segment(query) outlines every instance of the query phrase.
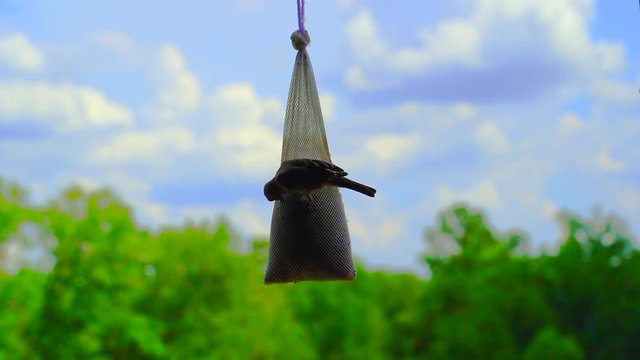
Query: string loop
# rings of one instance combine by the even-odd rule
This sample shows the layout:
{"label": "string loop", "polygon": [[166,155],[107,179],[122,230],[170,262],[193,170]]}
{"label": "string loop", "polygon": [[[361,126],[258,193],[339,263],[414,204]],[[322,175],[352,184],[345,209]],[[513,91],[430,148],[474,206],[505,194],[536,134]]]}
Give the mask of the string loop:
{"label": "string loop", "polygon": [[309,33],[305,30],[304,24],[305,18],[305,0],[297,0],[298,29],[291,35],[291,39],[293,47],[297,50],[304,50],[310,41]]}
{"label": "string loop", "polygon": [[305,32],[304,23],[305,19],[304,12],[305,4],[304,0],[297,0],[298,20],[299,33],[303,36],[304,36]]}

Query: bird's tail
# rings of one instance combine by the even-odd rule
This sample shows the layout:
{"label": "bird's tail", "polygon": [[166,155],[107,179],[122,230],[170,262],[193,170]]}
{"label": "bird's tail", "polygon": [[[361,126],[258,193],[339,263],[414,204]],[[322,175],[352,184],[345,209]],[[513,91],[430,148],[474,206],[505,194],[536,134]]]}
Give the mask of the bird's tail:
{"label": "bird's tail", "polygon": [[371,197],[374,197],[376,190],[373,188],[360,183],[356,182],[344,177],[340,177],[332,181],[332,184],[336,186],[350,189]]}

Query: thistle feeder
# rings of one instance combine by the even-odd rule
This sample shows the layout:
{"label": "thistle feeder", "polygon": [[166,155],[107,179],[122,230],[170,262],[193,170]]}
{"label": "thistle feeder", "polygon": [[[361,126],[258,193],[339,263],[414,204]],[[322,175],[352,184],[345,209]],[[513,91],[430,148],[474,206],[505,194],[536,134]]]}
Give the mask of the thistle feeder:
{"label": "thistle feeder", "polygon": [[[351,243],[341,195],[337,187],[327,186],[313,192],[313,201],[306,201],[296,194],[286,194],[282,201],[275,201],[272,215],[268,263],[264,280],[266,284],[305,281],[354,280],[356,273],[351,251]],[[317,88],[311,62],[306,46],[309,42],[309,35],[301,26],[301,31],[297,30],[291,36],[292,43],[297,52],[288,97],[284,125],[281,161],[304,158],[315,159],[331,162],[330,155]]]}

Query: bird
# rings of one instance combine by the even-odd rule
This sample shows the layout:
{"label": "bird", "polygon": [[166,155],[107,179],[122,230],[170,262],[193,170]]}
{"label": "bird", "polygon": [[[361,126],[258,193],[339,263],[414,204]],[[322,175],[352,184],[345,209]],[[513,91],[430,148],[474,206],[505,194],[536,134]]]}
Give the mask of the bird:
{"label": "bird", "polygon": [[311,192],[326,186],[334,186],[351,189],[373,198],[377,190],[373,188],[346,178],[348,173],[341,168],[331,163],[325,161],[314,159],[291,159],[283,162],[273,178],[264,185],[264,194],[268,201],[283,200],[283,194],[294,193],[301,194],[307,202],[311,202]]}

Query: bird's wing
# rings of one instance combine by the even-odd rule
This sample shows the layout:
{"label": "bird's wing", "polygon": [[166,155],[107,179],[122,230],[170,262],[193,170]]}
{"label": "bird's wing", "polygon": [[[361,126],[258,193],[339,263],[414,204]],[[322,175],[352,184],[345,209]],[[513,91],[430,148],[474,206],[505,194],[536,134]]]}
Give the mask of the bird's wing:
{"label": "bird's wing", "polygon": [[301,167],[326,171],[327,170],[338,173],[344,172],[343,169],[331,163],[322,160],[314,159],[295,159],[291,160],[285,161],[282,165]]}
{"label": "bird's wing", "polygon": [[342,169],[330,163],[319,160],[305,159],[295,159],[283,162],[276,176],[276,181],[286,188],[292,189],[297,188],[306,188],[310,189],[317,188],[332,179],[347,175]]}
{"label": "bird's wing", "polygon": [[276,181],[285,188],[290,189],[299,188],[310,182],[309,181],[314,179],[313,173],[307,168],[299,166],[283,166],[280,170],[276,176]]}

